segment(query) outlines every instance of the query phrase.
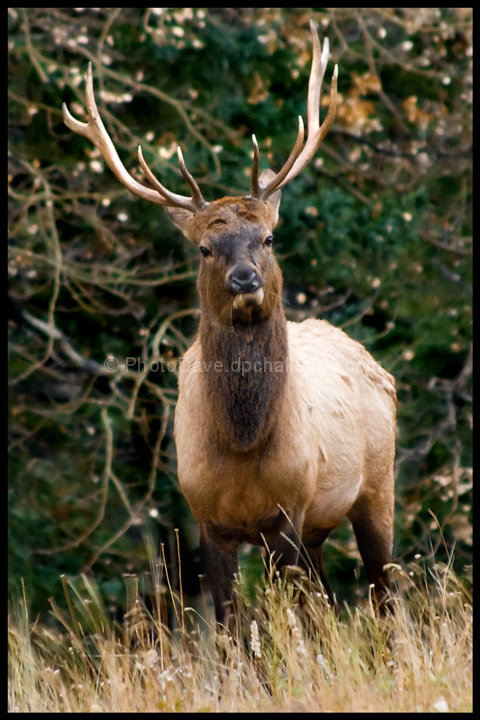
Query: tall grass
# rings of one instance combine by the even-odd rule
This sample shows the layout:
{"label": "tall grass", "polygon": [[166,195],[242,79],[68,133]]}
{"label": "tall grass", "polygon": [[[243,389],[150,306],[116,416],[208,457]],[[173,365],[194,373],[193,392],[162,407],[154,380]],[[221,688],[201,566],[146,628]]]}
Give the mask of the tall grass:
{"label": "tall grass", "polygon": [[376,618],[369,605],[336,613],[328,607],[319,587],[301,593],[300,582],[285,585],[276,575],[258,595],[254,603],[243,601],[243,636],[238,642],[214,630],[214,626],[176,598],[177,630],[168,631],[161,596],[153,594],[148,610],[139,594],[134,577],[127,581],[128,611],[120,624],[110,619],[93,583],[85,576],[76,582],[64,581],[69,610],[51,606],[58,630],[30,620],[27,599],[23,591],[9,616],[9,712],[465,712],[472,710],[472,615],[470,593],[446,565],[427,570],[414,563],[405,572],[396,567],[397,587],[394,616]]}

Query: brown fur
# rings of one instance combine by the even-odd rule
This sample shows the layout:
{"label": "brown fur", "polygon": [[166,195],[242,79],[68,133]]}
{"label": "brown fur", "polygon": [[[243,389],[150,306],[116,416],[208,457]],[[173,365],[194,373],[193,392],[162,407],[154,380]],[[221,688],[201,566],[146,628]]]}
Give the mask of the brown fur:
{"label": "brown fur", "polygon": [[[375,584],[376,600],[384,603],[389,583],[384,565],[391,561],[393,517],[393,472],[396,406],[394,381],[361,345],[326,322],[312,319],[299,323],[286,322],[281,300],[282,276],[271,249],[263,244],[277,222],[279,196],[266,202],[245,198],[222,198],[195,216],[176,212],[174,220],[193,243],[207,247],[213,254],[202,258],[198,277],[201,317],[198,336],[182,361],[175,424],[179,483],[200,526],[202,552],[215,601],[217,620],[225,621],[227,608],[232,602],[232,582],[238,545],[242,540],[266,546],[279,566],[296,563],[302,542],[326,585],[321,562],[321,543],[345,515],[351,519],[370,582]],[[235,309],[226,279],[237,263],[247,263],[262,277],[265,299],[261,304]]]}

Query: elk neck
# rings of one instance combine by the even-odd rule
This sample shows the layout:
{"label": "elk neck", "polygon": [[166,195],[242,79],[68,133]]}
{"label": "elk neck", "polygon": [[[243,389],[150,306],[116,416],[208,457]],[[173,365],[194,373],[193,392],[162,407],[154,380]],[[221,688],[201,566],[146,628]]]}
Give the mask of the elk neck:
{"label": "elk neck", "polygon": [[267,442],[277,422],[288,371],[288,349],[286,320],[280,298],[267,318],[256,319],[253,312],[247,322],[233,316],[230,324],[221,323],[209,307],[202,303],[199,333],[203,366],[202,376],[206,384],[206,395],[219,437],[230,450],[245,453]]}

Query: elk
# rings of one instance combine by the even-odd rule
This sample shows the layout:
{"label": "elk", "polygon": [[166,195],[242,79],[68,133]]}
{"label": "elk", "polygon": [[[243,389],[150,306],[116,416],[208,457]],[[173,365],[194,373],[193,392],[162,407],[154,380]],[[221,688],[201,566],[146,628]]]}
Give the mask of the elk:
{"label": "elk", "polygon": [[75,120],[64,104],[64,122],[73,131],[88,138],[98,148],[118,180],[133,194],[164,207],[173,222],[199,251],[200,260],[197,285],[201,308],[198,335],[181,362],[174,429],[180,487],[199,525],[201,554],[213,597],[217,622],[227,625],[235,610],[233,581],[238,569],[237,551],[241,542],[264,546],[276,569],[285,569],[302,561],[313,565],[327,593],[332,597],[322,566],[322,544],[345,515],[351,521],[375,603],[382,608],[388,603],[389,586],[388,569],[392,554],[393,528],[396,397],[394,380],[359,343],[324,320],[287,321],[282,302],[282,274],[273,252],[273,232],[278,220],[281,190],[309,164],[334,121],[337,98],[337,66],[333,72],[328,111],[322,125],[319,120],[321,87],[329,56],[328,38],[321,47],[315,25],[311,22],[313,52],[307,103],[307,140],[300,116],[297,138],[288,159],[278,173],[268,169],[259,174],[259,148],[254,135],[250,194],[206,202],[195,179],[187,169],[178,146],[180,170],[191,191],[191,197],[178,195],[164,187],[146,164],[139,146],[138,158],[149,187],[136,180],[123,165],[101,119],[94,98],[91,64],[88,69],[86,85],[88,123]]}

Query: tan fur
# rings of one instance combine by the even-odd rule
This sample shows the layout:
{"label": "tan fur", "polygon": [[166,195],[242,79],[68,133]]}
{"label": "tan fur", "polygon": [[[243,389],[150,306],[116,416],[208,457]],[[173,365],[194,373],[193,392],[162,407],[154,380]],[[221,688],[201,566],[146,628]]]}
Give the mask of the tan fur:
{"label": "tan fur", "polygon": [[[279,504],[292,517],[296,510],[305,510],[304,535],[317,528],[332,528],[346,515],[359,495],[366,492],[378,497],[379,511],[390,517],[393,510],[393,473],[395,422],[395,391],[393,378],[379,366],[362,346],[326,322],[312,319],[299,323],[287,323],[289,352],[286,390],[271,443],[245,454],[227,454],[216,440],[218,433],[210,414],[216,411],[210,405],[204,379],[205,373],[216,370],[203,367],[199,338],[189,349],[182,362],[179,383],[179,397],[175,418],[175,436],[178,458],[178,475],[182,490],[197,521],[242,528],[277,513]],[[381,501],[382,496],[388,498],[387,504]]]}

